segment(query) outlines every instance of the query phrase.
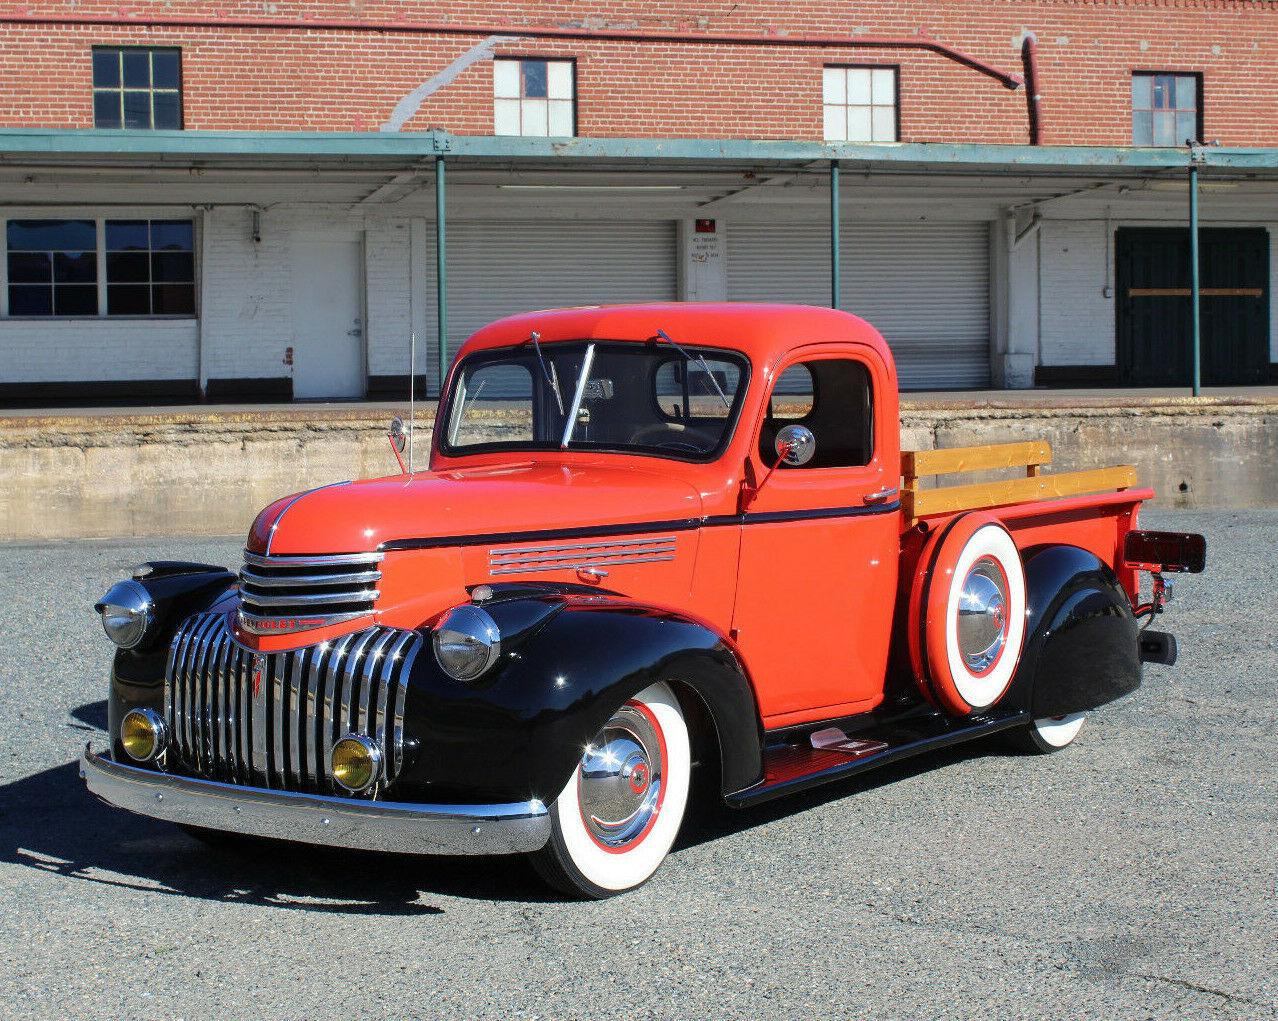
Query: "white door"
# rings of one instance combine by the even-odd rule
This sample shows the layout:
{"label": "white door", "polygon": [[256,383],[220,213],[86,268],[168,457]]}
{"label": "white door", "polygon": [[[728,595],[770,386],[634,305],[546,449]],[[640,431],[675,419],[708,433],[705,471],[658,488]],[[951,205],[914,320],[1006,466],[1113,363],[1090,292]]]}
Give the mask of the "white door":
{"label": "white door", "polygon": [[294,341],[293,390],[295,399],[337,399],[362,397],[365,389],[362,283],[363,246],[358,238],[300,237],[294,240],[292,267]]}
{"label": "white door", "polygon": [[[989,383],[990,333],[989,225],[985,222],[947,223],[860,223],[846,216],[842,222],[841,299],[843,308],[869,321],[886,337],[896,361],[902,389],[954,389],[986,387]],[[817,224],[730,224],[728,228],[728,299],[735,301],[758,300],[829,304],[829,227]]]}

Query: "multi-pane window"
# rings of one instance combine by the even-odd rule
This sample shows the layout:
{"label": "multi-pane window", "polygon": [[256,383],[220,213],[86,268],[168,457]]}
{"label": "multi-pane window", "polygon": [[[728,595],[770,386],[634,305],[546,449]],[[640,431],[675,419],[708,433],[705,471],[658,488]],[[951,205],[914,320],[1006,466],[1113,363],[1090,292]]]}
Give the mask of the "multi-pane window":
{"label": "multi-pane window", "polygon": [[163,129],[178,129],[182,127],[180,50],[172,49],[99,47],[93,50],[94,121],[96,128]]}
{"label": "multi-pane window", "polygon": [[1200,77],[1196,74],[1154,73],[1135,73],[1132,79],[1132,140],[1134,145],[1179,146],[1191,140],[1196,142],[1200,136]]}
{"label": "multi-pane window", "polygon": [[826,66],[823,70],[824,138],[829,141],[856,141],[893,142],[897,140],[897,70],[892,67],[854,67]]}
{"label": "multi-pane window", "polygon": [[6,229],[9,314],[15,316],[67,316],[96,315],[98,310],[97,263],[97,229],[94,220],[9,220]]}
{"label": "multi-pane window", "polygon": [[494,133],[498,135],[555,136],[571,136],[575,134],[574,87],[574,67],[572,61],[535,59],[498,59],[493,61],[494,81]]}
{"label": "multi-pane window", "polygon": [[193,225],[191,220],[107,220],[105,227],[107,308],[108,315],[193,315],[195,305]]}
{"label": "multi-pane window", "polygon": [[9,316],[190,316],[195,314],[194,226],[191,220],[14,219],[7,222],[5,232],[8,312]]}

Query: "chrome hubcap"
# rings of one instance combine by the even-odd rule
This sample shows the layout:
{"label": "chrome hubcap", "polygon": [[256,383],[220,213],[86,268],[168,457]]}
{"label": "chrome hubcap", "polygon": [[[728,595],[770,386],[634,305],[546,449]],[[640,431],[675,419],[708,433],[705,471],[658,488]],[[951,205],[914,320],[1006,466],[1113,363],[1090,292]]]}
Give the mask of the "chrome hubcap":
{"label": "chrome hubcap", "polygon": [[973,674],[981,674],[988,670],[999,657],[1006,642],[1009,628],[1007,583],[1004,574],[995,561],[987,556],[974,563],[964,582],[958,609],[958,640],[961,653],[968,668]]}
{"label": "chrome hubcap", "polygon": [[581,818],[594,840],[607,848],[618,849],[637,842],[645,836],[656,816],[661,800],[664,764],[661,760],[661,741],[653,723],[637,708],[627,705],[616,713],[587,749],[578,771],[578,792]]}

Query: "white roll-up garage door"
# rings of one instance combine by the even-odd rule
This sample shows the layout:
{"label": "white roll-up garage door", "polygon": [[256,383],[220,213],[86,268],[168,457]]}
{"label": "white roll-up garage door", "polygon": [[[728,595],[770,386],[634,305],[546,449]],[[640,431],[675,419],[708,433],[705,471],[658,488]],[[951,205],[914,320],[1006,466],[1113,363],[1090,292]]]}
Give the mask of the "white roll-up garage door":
{"label": "white roll-up garage door", "polygon": [[[983,222],[944,224],[861,224],[843,221],[841,237],[841,301],[844,308],[868,320],[885,336],[894,353],[902,389],[948,389],[985,387],[989,384],[990,319],[989,308],[989,227]],[[829,299],[829,231],[821,225],[727,224],[729,300],[788,301],[827,306]]]}
{"label": "white roll-up garage door", "polygon": [[676,293],[676,239],[673,221],[598,223],[546,222],[459,223],[448,226],[449,331],[451,353],[474,331],[499,317],[531,310],[584,305],[672,300]]}

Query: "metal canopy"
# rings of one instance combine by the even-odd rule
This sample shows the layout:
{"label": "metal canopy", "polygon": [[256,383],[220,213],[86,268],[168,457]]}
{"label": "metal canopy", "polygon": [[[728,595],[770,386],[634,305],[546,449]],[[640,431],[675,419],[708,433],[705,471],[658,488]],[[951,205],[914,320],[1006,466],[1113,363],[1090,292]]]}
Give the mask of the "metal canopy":
{"label": "metal canopy", "polygon": [[847,170],[873,169],[898,172],[1134,176],[1198,166],[1204,176],[1278,177],[1278,148],[1164,148],[1002,145],[953,143],[843,143],[694,139],[558,138],[454,135],[445,132],[381,133],[68,130],[0,128],[0,166],[83,164],[210,166],[226,165],[335,167],[409,165],[441,156],[465,165],[503,167],[645,165],[687,168],[784,167],[839,159]]}

